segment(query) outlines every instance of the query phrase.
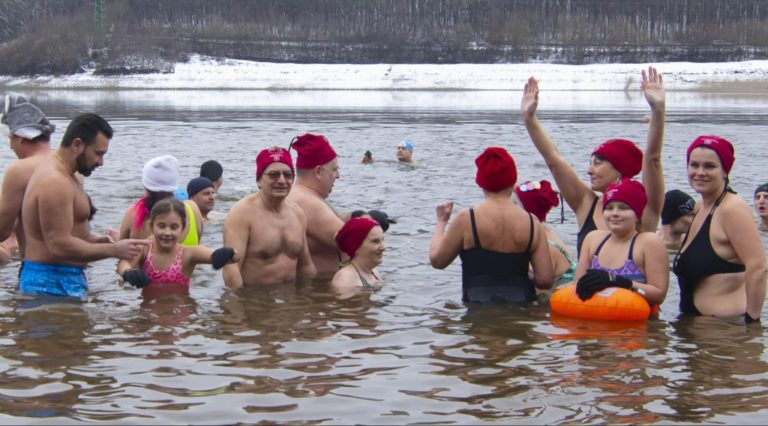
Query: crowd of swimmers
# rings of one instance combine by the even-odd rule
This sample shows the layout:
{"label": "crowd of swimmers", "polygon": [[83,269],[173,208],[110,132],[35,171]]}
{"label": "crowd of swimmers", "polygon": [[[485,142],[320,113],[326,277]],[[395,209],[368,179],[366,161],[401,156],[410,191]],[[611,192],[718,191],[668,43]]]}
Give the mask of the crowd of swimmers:
{"label": "crowd of swimmers", "polygon": [[[436,206],[436,224],[429,248],[429,262],[440,270],[461,257],[463,300],[468,303],[528,303],[557,286],[573,282],[582,301],[605,288],[620,287],[635,291],[656,307],[666,298],[671,271],[675,273],[680,287],[679,311],[684,314],[742,318],[748,323],[759,321],[765,297],[768,269],[759,231],[748,204],[729,187],[729,175],[736,156],[731,142],[716,135],[696,136],[686,151],[689,186],[700,196],[698,202],[681,190],[665,191],[662,159],[665,119],[665,91],[661,74],[653,66],[642,72],[642,91],[650,109],[645,150],[627,139],[610,139],[595,146],[587,170],[589,183],[582,181],[536,117],[540,86],[532,76],[523,89],[521,116],[532,143],[543,158],[558,189],[547,179],[519,181],[514,157],[503,147],[487,147],[476,159],[476,182],[485,195],[481,203],[452,215],[454,202],[446,201]],[[16,240],[21,261],[19,291],[83,298],[87,289],[86,265],[91,261],[117,257],[119,277],[146,292],[187,288],[196,264],[210,264],[221,271],[225,285],[233,289],[261,285],[281,285],[319,277],[330,281],[332,289],[342,297],[382,286],[383,280],[377,270],[385,253],[384,234],[393,221],[382,210],[338,212],[327,201],[339,176],[338,156],[325,136],[309,133],[296,137],[286,149],[276,146],[260,151],[256,158],[257,191],[236,202],[223,218],[223,246],[215,249],[203,246],[204,224],[215,222],[214,199],[222,180],[222,166],[214,161],[201,165],[201,174],[179,189],[177,159],[169,155],[153,158],[144,165],[142,179],[144,194],[126,210],[119,231],[102,235],[92,232],[88,224],[96,210],[83,188],[83,180],[102,164],[114,131],[100,115],[82,113],[72,120],[55,152],[48,144],[55,128],[38,108],[21,98],[8,99],[1,118],[10,131],[10,145],[18,158],[6,168],[0,202],[0,237],[8,247]],[[575,255],[545,220],[549,211],[563,203],[573,209],[579,226]],[[753,196],[760,223],[768,224],[768,186],[760,185]],[[413,142],[403,141],[396,149],[397,161],[413,164]],[[362,164],[373,163],[371,151],[364,154]],[[675,250],[671,265],[667,250]]]}

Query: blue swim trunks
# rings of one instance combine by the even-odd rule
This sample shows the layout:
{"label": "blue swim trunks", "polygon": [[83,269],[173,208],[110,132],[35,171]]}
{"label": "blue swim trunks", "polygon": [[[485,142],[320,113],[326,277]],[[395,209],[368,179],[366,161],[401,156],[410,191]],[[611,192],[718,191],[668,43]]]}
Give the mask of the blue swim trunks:
{"label": "blue swim trunks", "polygon": [[83,300],[85,299],[88,283],[84,267],[68,265],[45,263],[27,260],[24,260],[20,272],[20,290],[25,293],[42,293],[60,296],[75,297]]}

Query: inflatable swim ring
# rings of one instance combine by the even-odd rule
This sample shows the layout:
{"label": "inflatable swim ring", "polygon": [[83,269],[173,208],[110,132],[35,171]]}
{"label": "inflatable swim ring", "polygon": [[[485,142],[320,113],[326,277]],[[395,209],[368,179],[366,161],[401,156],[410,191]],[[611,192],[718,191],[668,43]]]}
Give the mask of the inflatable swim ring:
{"label": "inflatable swim ring", "polygon": [[617,320],[621,321],[636,320],[647,320],[651,312],[650,306],[642,296],[635,292],[620,287],[610,287],[595,293],[589,300],[583,302],[576,293],[576,285],[568,285],[554,292],[549,300],[552,311],[566,316],[602,320]]}

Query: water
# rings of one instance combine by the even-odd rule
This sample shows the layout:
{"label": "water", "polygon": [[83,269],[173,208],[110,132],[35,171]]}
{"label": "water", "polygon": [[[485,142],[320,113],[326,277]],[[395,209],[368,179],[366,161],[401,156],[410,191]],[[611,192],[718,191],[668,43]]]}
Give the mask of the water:
{"label": "water", "polygon": [[[57,141],[74,113],[91,109],[107,117],[117,131],[105,163],[85,183],[98,208],[96,230],[118,227],[124,210],[141,194],[140,169],[148,158],[169,153],[179,157],[183,181],[196,176],[200,163],[213,157],[224,165],[224,183],[215,209],[225,212],[236,200],[253,190],[256,152],[272,145],[286,146],[293,136],[309,131],[326,134],[339,154],[341,176],[329,201],[340,209],[379,208],[399,220],[386,234],[388,249],[381,270],[388,284],[382,292],[338,302],[320,285],[232,293],[224,289],[221,275],[202,265],[194,275],[189,296],[143,301],[136,290],[118,283],[113,259],[93,263],[88,301],[81,304],[41,304],[16,292],[18,263],[0,269],[0,421],[7,423],[236,423],[276,422],[345,424],[460,423],[762,423],[768,410],[766,336],[762,329],[711,318],[677,318],[677,288],[673,279],[659,319],[640,324],[592,323],[551,316],[548,307],[467,307],[461,303],[459,260],[442,272],[429,267],[427,252],[435,220],[434,205],[452,198],[460,209],[481,201],[482,194],[474,183],[474,159],[485,146],[504,145],[516,158],[521,179],[549,178],[545,165],[532,146],[518,117],[519,92],[332,92],[56,91],[29,94],[58,124]],[[751,201],[752,189],[763,180],[764,135],[768,133],[768,107],[761,96],[670,93],[664,158],[667,187],[690,191],[684,176],[684,148],[699,134],[716,133],[735,142],[737,160],[732,174],[734,187]],[[607,137],[626,137],[644,144],[646,105],[638,93],[564,92],[542,94],[540,119],[583,178],[591,149]],[[403,139],[413,140],[419,168],[394,163],[395,145]],[[574,246],[576,227],[574,215],[566,209],[565,223],[559,224],[559,212],[550,212],[550,224]],[[221,244],[221,225],[206,227],[203,243],[215,248]],[[371,150],[376,161],[371,167],[358,164],[365,150]],[[1,163],[8,164],[12,154],[5,148]]]}

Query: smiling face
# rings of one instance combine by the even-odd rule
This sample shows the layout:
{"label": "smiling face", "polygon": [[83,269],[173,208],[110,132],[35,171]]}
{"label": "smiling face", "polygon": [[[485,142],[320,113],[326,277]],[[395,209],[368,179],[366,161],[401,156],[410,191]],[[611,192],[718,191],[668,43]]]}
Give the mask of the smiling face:
{"label": "smiling face", "polygon": [[270,197],[285,198],[290,191],[294,181],[294,173],[286,163],[276,162],[271,164],[266,168],[257,182],[261,192],[266,196]]}
{"label": "smiling face", "polygon": [[209,212],[213,210],[215,203],[215,191],[213,187],[208,187],[200,191],[190,198],[193,201],[197,204],[203,216],[206,216]]}
{"label": "smiling face", "polygon": [[176,211],[169,211],[171,212],[159,214],[152,218],[151,223],[151,227],[155,242],[159,248],[168,249],[174,248],[180,239],[184,226],[182,217]]}
{"label": "smiling face", "polygon": [[617,181],[621,178],[621,174],[615,169],[611,163],[602,157],[597,155],[592,155],[587,173],[590,179],[592,191],[604,192],[608,185]]}
{"label": "smiling face", "polygon": [[381,264],[383,260],[383,255],[386,249],[384,242],[384,234],[382,228],[379,226],[374,226],[370,231],[361,245],[356,252],[353,260],[359,260],[377,266]]}
{"label": "smiling face", "polygon": [[609,230],[614,233],[618,233],[622,234],[636,229],[638,224],[638,219],[636,214],[628,204],[618,200],[609,202],[603,209],[603,216],[606,224]]}
{"label": "smiling face", "polygon": [[701,194],[720,193],[725,189],[725,184],[726,174],[715,151],[708,148],[700,147],[692,150],[688,161],[687,172],[689,183],[692,189]]}

